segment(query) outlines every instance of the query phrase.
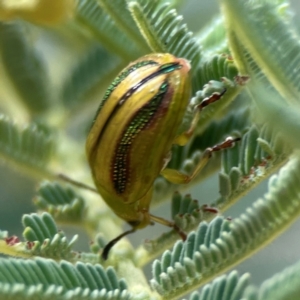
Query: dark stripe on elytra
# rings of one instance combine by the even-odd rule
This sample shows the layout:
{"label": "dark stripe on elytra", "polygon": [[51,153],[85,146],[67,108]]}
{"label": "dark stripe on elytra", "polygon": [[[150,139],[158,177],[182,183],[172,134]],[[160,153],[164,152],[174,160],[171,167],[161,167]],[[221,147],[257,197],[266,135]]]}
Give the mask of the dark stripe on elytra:
{"label": "dark stripe on elytra", "polygon": [[170,64],[165,64],[160,67],[157,71],[149,75],[143,79],[134,86],[132,87],[125,93],[123,95],[119,101],[118,105],[120,106],[121,105],[139,88],[147,82],[153,78],[162,74],[170,73],[171,72],[182,67],[181,66],[179,63],[168,63]]}
{"label": "dark stripe on elytra", "polygon": [[[131,122],[127,128],[122,134],[122,138],[116,151],[115,159],[113,165],[113,174],[112,174],[114,185],[116,192],[120,194],[124,192],[126,187],[126,184],[129,179],[128,168],[129,162],[128,155],[130,150],[131,144],[137,133],[143,129],[143,124],[138,124],[142,127],[136,126],[133,124],[136,120],[144,122],[144,126],[148,125],[148,124],[155,115],[155,112],[152,113],[142,110],[147,108],[150,103],[154,103],[158,100],[162,100],[164,96],[167,91],[167,87],[168,83],[164,82],[161,86],[157,94],[145,105],[139,111],[136,116],[134,116]],[[172,72],[182,67],[179,63],[175,63],[170,63],[162,65],[157,71],[147,76],[134,86],[124,93],[119,102],[112,112],[106,124],[103,129],[103,133],[105,128],[105,127],[109,122],[111,118],[115,115],[120,108],[130,97],[135,91],[146,83],[153,78],[160,75]],[[122,143],[122,139],[129,139],[129,143]],[[159,104],[155,106],[156,111],[159,106]],[[138,132],[135,132],[135,128],[137,128]],[[146,115],[145,119],[142,118]],[[165,90],[161,91],[165,88]],[[129,131],[134,130],[131,132]]]}
{"label": "dark stripe on elytra", "polygon": [[115,153],[114,159],[112,163],[113,167],[112,179],[114,184],[115,191],[119,194],[121,194],[125,191],[127,182],[130,178],[128,167],[130,165],[129,156],[130,151],[132,143],[138,134],[140,132],[153,120],[168,91],[168,82],[164,82],[160,87],[159,91],[141,108],[135,113],[124,131],[123,131],[121,139],[117,146]]}
{"label": "dark stripe on elytra", "polygon": [[163,74],[169,73],[177,69],[181,69],[181,65],[178,63],[170,63],[163,65],[155,72],[151,74],[144,78],[134,86],[127,91],[123,95],[120,99],[117,105],[115,106],[107,120],[98,138],[99,141],[101,137],[110,121],[118,111],[125,102],[125,101],[129,99],[132,94],[139,88],[145,84],[150,80],[155,77]]}
{"label": "dark stripe on elytra", "polygon": [[[117,112],[129,97],[139,88],[153,78],[162,74],[164,74],[169,73],[182,67],[179,63],[169,63],[163,65],[159,67],[157,71],[151,74],[143,79],[133,87],[128,90],[128,91],[124,93],[119,102],[114,108],[103,127],[99,135],[95,144],[94,143],[95,147],[98,145],[100,140],[101,140],[102,136],[106,129],[106,128],[111,120]],[[94,151],[95,149],[91,150]]]}
{"label": "dark stripe on elytra", "polygon": [[144,66],[149,65],[157,65],[158,63],[154,61],[150,60],[145,60],[147,61],[141,61],[127,68],[117,76],[107,89],[101,101],[94,118],[90,128],[91,129],[95,122],[99,113],[104,105],[111,94],[122,81],[134,71]]}

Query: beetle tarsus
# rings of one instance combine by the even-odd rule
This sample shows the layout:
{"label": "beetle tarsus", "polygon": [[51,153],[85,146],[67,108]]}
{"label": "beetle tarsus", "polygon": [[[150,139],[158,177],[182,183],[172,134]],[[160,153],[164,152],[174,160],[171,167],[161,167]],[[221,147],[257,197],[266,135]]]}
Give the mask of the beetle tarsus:
{"label": "beetle tarsus", "polygon": [[222,92],[218,93],[219,92],[215,92],[210,96],[204,99],[203,100],[198,106],[197,108],[201,111],[203,108],[219,100],[226,92],[226,88],[224,88]]}
{"label": "beetle tarsus", "polygon": [[186,233],[184,232],[174,223],[173,226],[174,230],[179,234],[183,241],[185,241],[187,237]]}
{"label": "beetle tarsus", "polygon": [[211,148],[209,148],[211,152],[219,151],[234,146],[235,142],[239,141],[240,140],[242,139],[239,137],[236,138],[228,137],[225,141],[220,144],[218,144],[214,146]]}

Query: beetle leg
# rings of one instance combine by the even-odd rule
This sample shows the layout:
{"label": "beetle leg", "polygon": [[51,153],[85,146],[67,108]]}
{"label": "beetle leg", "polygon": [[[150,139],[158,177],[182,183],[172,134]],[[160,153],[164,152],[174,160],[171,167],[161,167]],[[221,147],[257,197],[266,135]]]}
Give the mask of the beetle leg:
{"label": "beetle leg", "polygon": [[170,150],[167,155],[164,157],[162,170],[166,168],[166,167],[170,161],[172,157],[172,153]]}
{"label": "beetle leg", "polygon": [[182,239],[183,240],[185,241],[187,237],[186,233],[185,233],[173,222],[167,220],[163,218],[150,214],[150,219],[155,222],[166,226],[171,227],[179,234]]}
{"label": "beetle leg", "polygon": [[224,89],[221,93],[215,92],[211,95],[203,100],[200,104],[195,107],[195,115],[192,121],[190,128],[186,131],[182,133],[178,136],[175,139],[173,143],[178,145],[183,146],[187,143],[193,134],[196,127],[198,123],[201,111],[207,106],[211,104],[220,100],[227,90],[224,87]]}
{"label": "beetle leg", "polygon": [[174,169],[169,169],[167,168],[161,171],[161,175],[163,176],[169,181],[176,184],[184,184],[188,183],[197,176],[207,163],[210,158],[211,157],[213,152],[216,152],[233,146],[235,142],[240,140],[240,138],[236,138],[228,137],[225,141],[210,148],[205,149],[199,161],[199,162],[191,175],[187,175],[178,171]]}

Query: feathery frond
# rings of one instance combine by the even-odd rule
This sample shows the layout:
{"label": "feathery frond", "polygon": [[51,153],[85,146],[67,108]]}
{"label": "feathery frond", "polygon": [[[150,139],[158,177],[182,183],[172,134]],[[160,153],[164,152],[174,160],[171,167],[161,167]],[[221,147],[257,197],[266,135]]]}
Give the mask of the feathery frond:
{"label": "feathery frond", "polygon": [[115,0],[113,3],[109,0],[100,0],[99,2],[101,6],[114,21],[117,27],[121,28],[123,32],[127,35],[130,40],[133,41],[142,52],[148,53],[150,50],[143,38],[141,33],[138,28],[130,13],[128,6],[128,1],[120,0]]}
{"label": "feathery frond", "polygon": [[80,0],[78,2],[76,14],[76,19],[80,26],[84,28],[97,40],[108,50],[113,52],[117,55],[128,61],[135,59],[145,53],[139,50],[135,43],[130,40],[115,23],[105,10],[102,9],[97,0]]}
{"label": "feathery frond", "polygon": [[146,41],[153,52],[163,53],[166,52],[171,53],[178,57],[183,57],[191,61],[193,67],[197,66],[201,56],[201,50],[200,46],[190,31],[188,31],[187,26],[183,21],[182,17],[178,15],[175,9],[170,9],[171,4],[158,0],[147,0],[142,3],[138,2],[130,1],[128,5],[133,17]]}
{"label": "feathery frond", "polygon": [[130,296],[125,281],[118,279],[116,274],[111,267],[106,270],[100,265],[93,265],[80,263],[72,264],[63,260],[59,263],[52,260],[39,258],[34,260],[6,259],[1,258],[0,261],[0,299],[26,299],[30,300],[37,299],[57,299],[61,300],[74,299],[78,300],[91,299],[104,300],[108,299],[121,300],[128,300]]}
{"label": "feathery frond", "polygon": [[[241,43],[250,51],[255,61],[264,72],[268,79],[284,98],[291,103],[298,102],[300,86],[299,87],[300,51],[300,46],[299,37],[289,21],[287,17],[286,11],[280,11],[280,6],[274,1],[237,1],[227,0],[222,3],[225,14],[226,24],[230,26],[230,30],[234,32]],[[282,1],[287,5],[287,1]],[[240,62],[237,62],[238,67]]]}
{"label": "feathery frond", "polygon": [[[298,183],[300,176],[300,160],[295,156],[280,172],[278,176],[273,176],[269,181],[269,192],[262,198],[257,200],[252,207],[247,209],[245,213],[231,222],[218,217],[209,224],[202,222],[196,232],[191,232],[185,242],[180,241],[176,243],[172,251],[166,251],[162,256],[161,260],[156,260],[153,265],[153,278],[151,281],[153,287],[167,299],[172,297],[175,293],[178,296],[203,284],[212,277],[226,270],[245,258],[249,255],[268,243],[278,235],[283,229],[287,227],[295,220],[299,217],[300,209],[299,187]],[[281,197],[284,192],[285,197]]]}
{"label": "feathery frond", "polygon": [[291,149],[287,144],[282,142],[282,138],[280,133],[276,133],[267,126],[264,126],[259,130],[253,125],[248,132],[243,137],[242,142],[238,144],[235,148],[228,150],[224,150],[222,154],[222,170],[219,175],[219,188],[221,197],[216,200],[214,205],[226,209],[234,203],[248,190],[256,186],[276,170],[280,168],[282,164],[286,163],[291,153]]}
{"label": "feathery frond", "polygon": [[49,80],[44,60],[34,47],[29,42],[25,34],[25,24],[20,21],[19,22],[9,23],[0,23],[0,36],[1,42],[0,51],[2,58],[1,62],[4,66],[10,80],[16,91],[19,96],[19,101],[23,102],[24,106],[34,114],[42,113],[49,109],[51,104],[51,99],[49,91]]}
{"label": "feathery frond", "polygon": [[46,164],[50,159],[53,154],[53,152],[55,145],[51,132],[44,127],[33,123],[28,125],[22,129],[7,117],[3,115],[0,115],[0,156],[5,159],[5,161],[24,169],[24,171],[36,174],[39,177],[41,173],[43,174],[47,173],[46,168]]}
{"label": "feathery frond", "polygon": [[84,199],[73,190],[69,187],[66,188],[61,186],[59,183],[42,182],[38,190],[38,196],[34,199],[34,203],[37,207],[37,208],[48,212],[59,222],[64,223],[77,224],[82,221],[86,206]]}
{"label": "feathery frond", "polygon": [[26,246],[28,252],[33,255],[40,256],[57,259],[65,259],[72,260],[75,255],[72,251],[73,244],[77,241],[77,235],[69,242],[67,238],[63,232],[58,230],[54,221],[52,217],[47,213],[43,213],[41,216],[36,214],[24,215],[22,221],[25,228],[23,233],[24,237],[27,241]]}
{"label": "feathery frond", "polygon": [[196,292],[192,293],[188,300],[224,300],[241,299],[242,296],[245,290],[249,285],[250,278],[249,274],[245,274],[241,276],[239,276],[237,271],[233,271],[227,275],[225,275],[218,277],[210,284],[205,285],[202,289],[200,293]]}
{"label": "feathery frond", "polygon": [[252,286],[247,289],[243,295],[242,299],[249,300],[297,300],[299,297],[300,289],[299,282],[300,268],[300,264],[298,261],[295,265],[291,266],[262,283],[262,284],[259,288]]}

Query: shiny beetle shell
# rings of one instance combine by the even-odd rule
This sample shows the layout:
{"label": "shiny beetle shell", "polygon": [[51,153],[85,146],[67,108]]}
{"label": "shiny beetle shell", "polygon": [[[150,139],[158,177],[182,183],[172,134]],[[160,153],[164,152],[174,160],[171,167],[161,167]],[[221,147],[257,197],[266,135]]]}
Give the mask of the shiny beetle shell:
{"label": "shiny beetle shell", "polygon": [[170,54],[151,54],[143,57],[129,64],[117,77],[112,83],[105,94],[91,128],[86,143],[86,151],[95,184],[102,197],[117,215],[128,222],[135,228],[142,228],[150,223],[149,208],[152,195],[152,187],[155,180],[164,166],[176,136],[190,98],[191,86],[189,73],[190,65],[185,59],[177,58]]}

